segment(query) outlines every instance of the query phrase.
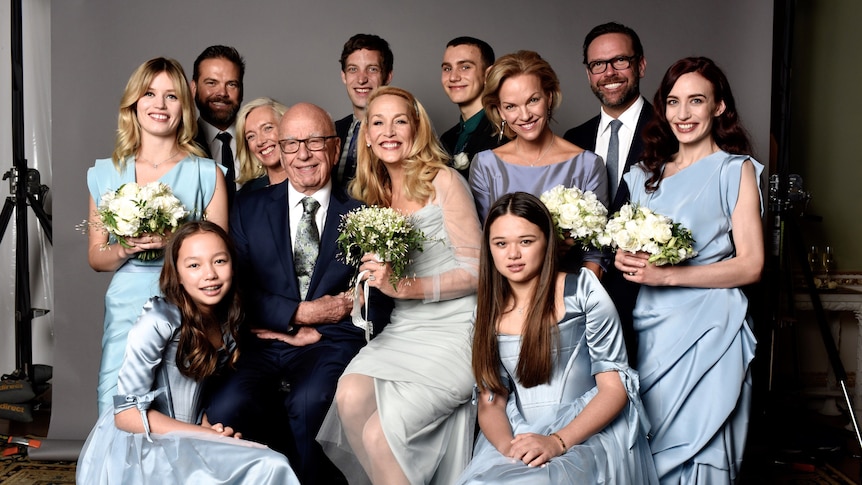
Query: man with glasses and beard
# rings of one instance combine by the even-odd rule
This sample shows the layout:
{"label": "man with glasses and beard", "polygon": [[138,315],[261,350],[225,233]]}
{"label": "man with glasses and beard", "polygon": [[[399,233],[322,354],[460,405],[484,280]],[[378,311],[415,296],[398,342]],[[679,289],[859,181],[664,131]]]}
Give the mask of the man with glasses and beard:
{"label": "man with glasses and beard", "polygon": [[[605,161],[608,172],[610,214],[615,212],[629,200],[629,190],[621,178],[640,159],[643,147],[641,135],[647,123],[653,116],[653,106],[640,95],[639,82],[645,73],[646,62],[642,45],[638,36],[631,28],[614,22],[610,22],[594,27],[586,36],[583,46],[583,60],[591,89],[601,103],[600,114],[565,133],[565,139],[585,149],[594,151]],[[601,280],[614,301],[621,318],[630,363],[633,367],[637,356],[637,342],[632,326],[632,313],[639,286],[625,280],[613,264],[611,255],[611,260],[605,266],[609,270]]]}
{"label": "man with glasses and beard", "polygon": [[236,144],[235,121],[243,96],[243,78],[245,70],[245,61],[235,48],[221,45],[215,45],[206,48],[195,60],[190,88],[200,115],[198,119],[198,132],[195,140],[206,152],[208,156],[228,168],[225,177],[228,184],[228,201],[231,208],[236,189],[235,178],[239,168],[236,159]]}

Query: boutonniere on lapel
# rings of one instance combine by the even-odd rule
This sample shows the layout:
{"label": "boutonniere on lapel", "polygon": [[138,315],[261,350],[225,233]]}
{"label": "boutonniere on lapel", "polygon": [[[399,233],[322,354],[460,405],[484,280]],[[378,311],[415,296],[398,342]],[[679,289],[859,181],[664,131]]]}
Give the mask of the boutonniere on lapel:
{"label": "boutonniere on lapel", "polygon": [[453,161],[453,167],[457,170],[461,170],[465,169],[469,166],[470,162],[469,158],[465,152],[460,152],[454,156]]}

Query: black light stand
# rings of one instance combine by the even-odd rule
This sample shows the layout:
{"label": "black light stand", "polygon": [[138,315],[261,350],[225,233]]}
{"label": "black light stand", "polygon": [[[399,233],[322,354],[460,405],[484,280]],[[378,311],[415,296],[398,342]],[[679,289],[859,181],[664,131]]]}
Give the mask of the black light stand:
{"label": "black light stand", "polygon": [[[798,264],[801,269],[827,355],[835,377],[841,388],[858,444],[862,447],[862,435],[858,426],[852,401],[847,388],[847,375],[828,324],[822,304],[807,257],[802,231],[799,224],[801,195],[793,191],[790,183],[789,162],[791,143],[791,102],[790,88],[794,17],[794,0],[776,0],[775,5],[775,40],[776,44],[773,74],[777,81],[776,92],[773,97],[773,121],[772,132],[776,135],[778,172],[770,184],[770,202],[771,264],[775,266],[771,272],[775,279],[770,285],[774,325],[779,326],[783,320],[782,312],[794,313],[795,308],[792,271],[792,254],[798,257]],[[786,309],[780,304],[783,300],[786,305]],[[857,375],[857,386],[861,384]]]}
{"label": "black light stand", "polygon": [[28,204],[34,211],[50,243],[52,243],[52,228],[50,218],[43,209],[42,201],[48,189],[46,185],[41,185],[38,170],[27,168],[27,162],[24,156],[24,110],[23,81],[22,16],[22,7],[21,0],[12,0],[11,6],[12,120],[13,168],[3,175],[3,180],[10,179],[10,192],[0,213],[0,242],[5,233],[13,211],[16,215],[15,321],[16,349],[16,369],[8,378],[32,380],[32,321],[34,317],[44,315],[48,310],[35,310],[31,306],[29,273],[27,208]]}

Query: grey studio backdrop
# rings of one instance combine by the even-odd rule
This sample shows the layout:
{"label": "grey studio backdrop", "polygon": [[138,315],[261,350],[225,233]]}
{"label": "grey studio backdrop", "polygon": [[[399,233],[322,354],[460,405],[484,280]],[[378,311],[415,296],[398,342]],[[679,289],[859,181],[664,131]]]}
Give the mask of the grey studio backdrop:
{"label": "grey studio backdrop", "polygon": [[190,77],[194,57],[209,44],[233,45],[246,57],[245,102],[259,96],[271,96],[289,105],[303,100],[321,105],[337,119],[351,110],[340,76],[338,60],[343,41],[356,32],[376,33],[389,41],[395,56],[393,84],[413,91],[426,107],[439,134],[457,122],[458,113],[440,86],[440,63],[446,41],[465,34],[488,40],[499,56],[520,49],[536,50],[551,63],[561,80],[563,100],[554,129],[559,134],[597,114],[599,105],[588,87],[580,50],[584,35],[596,24],[614,20],[632,26],[642,38],[648,63],[641,90],[651,100],[661,76],[673,60],[699,54],[713,58],[728,74],[744,122],[752,135],[761,162],[768,156],[772,44],[772,0],[674,1],[636,0],[592,2],[569,0],[550,1],[370,0],[363,2],[256,0],[245,1],[107,0],[69,0],[51,3],[51,86],[54,169],[55,312],[54,401],[49,438],[83,440],[97,418],[96,388],[103,320],[103,297],[112,274],[95,272],[87,265],[86,240],[73,226],[87,216],[86,171],[96,158],[109,157],[113,146],[119,98],[131,72],[149,57],[168,56],[180,60]]}

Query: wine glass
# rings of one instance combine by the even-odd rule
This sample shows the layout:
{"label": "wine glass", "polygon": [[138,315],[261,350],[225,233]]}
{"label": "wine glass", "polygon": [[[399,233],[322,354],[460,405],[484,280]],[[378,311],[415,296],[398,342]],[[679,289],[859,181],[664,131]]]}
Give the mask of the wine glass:
{"label": "wine glass", "polygon": [[815,244],[809,247],[808,256],[808,263],[810,268],[812,272],[816,271],[822,263],[818,248]]}
{"label": "wine glass", "polygon": [[829,273],[833,269],[834,261],[834,256],[833,251],[831,246],[826,246],[824,251],[822,254],[822,267],[824,271],[825,275],[824,280],[828,286],[830,279]]}

